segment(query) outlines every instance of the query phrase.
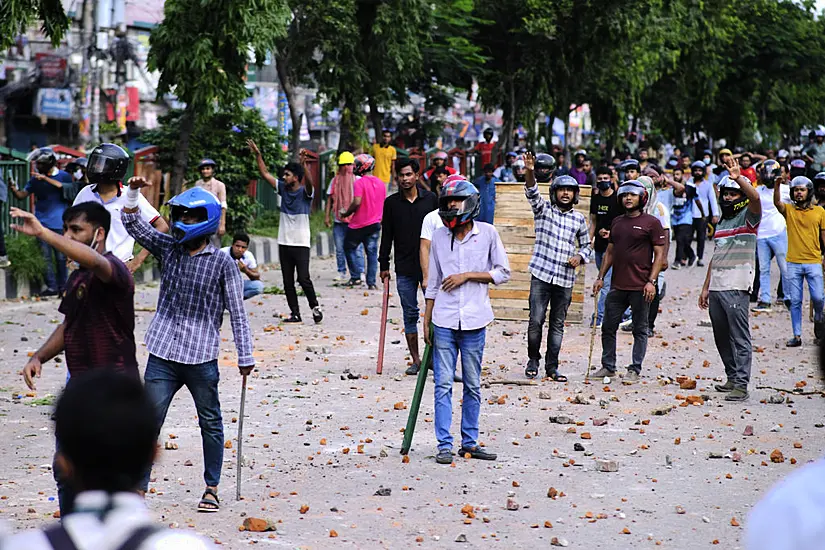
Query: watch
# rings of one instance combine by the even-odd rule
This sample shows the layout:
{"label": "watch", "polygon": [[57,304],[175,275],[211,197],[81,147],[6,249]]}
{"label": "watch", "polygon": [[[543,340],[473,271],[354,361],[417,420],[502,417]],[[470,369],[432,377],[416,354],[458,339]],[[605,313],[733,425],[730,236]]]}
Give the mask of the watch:
{"label": "watch", "polygon": [[648,283],[653,285],[654,287],[656,286],[656,282],[652,280],[649,280]]}

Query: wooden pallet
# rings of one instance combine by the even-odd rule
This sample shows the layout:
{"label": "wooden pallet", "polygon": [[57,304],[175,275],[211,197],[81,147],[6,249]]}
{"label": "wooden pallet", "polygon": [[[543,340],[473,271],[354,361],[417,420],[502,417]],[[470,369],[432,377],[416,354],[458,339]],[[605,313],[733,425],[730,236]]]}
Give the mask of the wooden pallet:
{"label": "wooden pallet", "polygon": [[[524,194],[524,186],[520,183],[501,183],[496,184],[496,197],[495,226],[499,233],[507,251],[511,272],[511,279],[508,283],[489,289],[490,299],[497,319],[524,321],[529,320],[529,292],[531,276],[527,269],[535,243],[535,234],[532,210]],[[583,265],[578,269],[571,303],[567,317],[567,322],[582,323],[585,291],[585,269]],[[589,219],[590,187],[581,187],[579,203],[575,208]],[[549,197],[549,184],[540,184],[539,189],[543,197]]]}

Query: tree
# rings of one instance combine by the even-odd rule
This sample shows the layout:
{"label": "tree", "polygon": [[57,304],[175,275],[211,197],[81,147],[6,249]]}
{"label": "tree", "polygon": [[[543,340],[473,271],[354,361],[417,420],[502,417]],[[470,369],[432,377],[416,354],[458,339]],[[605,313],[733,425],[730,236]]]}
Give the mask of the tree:
{"label": "tree", "polygon": [[[218,168],[217,178],[224,182],[227,188],[227,233],[246,230],[257,212],[256,200],[246,194],[250,179],[256,178],[258,173],[255,158],[250,154],[246,143],[246,139],[254,139],[269,162],[276,166],[280,165],[287,159],[281,148],[277,131],[267,126],[258,110],[240,108],[233,110],[219,110],[197,118],[187,152],[186,164],[191,167],[188,172],[189,181],[194,181],[200,177],[194,168],[200,159],[208,157],[216,161]],[[157,146],[159,150],[159,165],[165,172],[175,167],[177,147],[185,114],[184,110],[174,110],[159,118],[159,128],[143,133],[142,139]]]}
{"label": "tree", "polygon": [[164,7],[164,20],[150,35],[149,69],[161,71],[158,87],[159,96],[172,92],[186,105],[179,124],[180,133],[175,152],[170,184],[172,193],[180,192],[185,173],[191,137],[199,118],[207,117],[218,107],[225,111],[231,111],[240,106],[248,94],[244,84],[250,51],[254,52],[258,61],[262,62],[266,53],[275,49],[277,40],[285,34],[290,14],[285,0],[256,0],[253,4],[215,0],[166,0]]}
{"label": "tree", "polygon": [[5,50],[12,46],[19,35],[24,34],[29,27],[38,19],[41,23],[41,30],[50,40],[53,47],[58,47],[69,27],[70,21],[64,10],[61,0],[3,0],[0,4],[0,50]]}

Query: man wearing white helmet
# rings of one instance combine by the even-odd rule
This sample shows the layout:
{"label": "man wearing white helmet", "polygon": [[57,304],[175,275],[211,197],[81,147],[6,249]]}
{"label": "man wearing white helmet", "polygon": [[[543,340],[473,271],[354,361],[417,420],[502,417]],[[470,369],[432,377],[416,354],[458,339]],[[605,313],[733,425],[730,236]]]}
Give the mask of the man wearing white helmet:
{"label": "man wearing white helmet", "polygon": [[752,358],[752,348],[748,313],[749,299],[755,272],[757,235],[762,212],[759,193],[747,178],[741,175],[740,167],[735,159],[729,157],[724,164],[729,174],[720,180],[719,185],[722,218],[716,229],[714,236],[716,246],[698,302],[700,308],[709,310],[716,345],[725,368],[727,379],[725,384],[715,386],[715,390],[727,393],[726,400],[737,402],[747,400]]}

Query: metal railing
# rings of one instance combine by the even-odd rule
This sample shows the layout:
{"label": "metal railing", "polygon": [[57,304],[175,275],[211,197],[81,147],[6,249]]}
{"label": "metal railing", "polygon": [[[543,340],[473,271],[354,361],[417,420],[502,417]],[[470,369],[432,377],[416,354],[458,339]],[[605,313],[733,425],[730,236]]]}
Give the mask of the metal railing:
{"label": "metal railing", "polygon": [[30,171],[28,161],[17,159],[0,160],[0,176],[6,184],[8,189],[8,203],[0,203],[0,225],[6,237],[11,234],[10,225],[11,222],[9,212],[11,206],[30,211],[31,201],[28,199],[18,200],[11,191],[10,186],[12,179],[19,188],[24,188],[30,177]]}

